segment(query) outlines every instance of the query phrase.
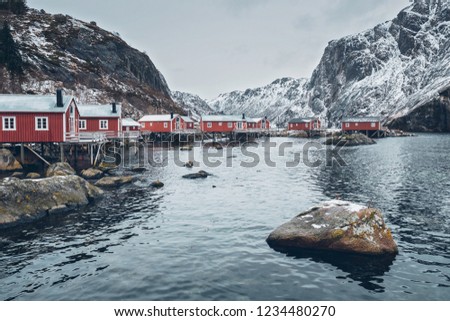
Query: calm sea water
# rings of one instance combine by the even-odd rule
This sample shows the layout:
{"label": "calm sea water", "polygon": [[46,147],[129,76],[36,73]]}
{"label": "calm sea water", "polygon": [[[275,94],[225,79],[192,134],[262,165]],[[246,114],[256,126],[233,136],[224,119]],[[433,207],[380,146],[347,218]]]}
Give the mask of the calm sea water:
{"label": "calm sea water", "polygon": [[[308,168],[302,164],[290,169],[283,165],[301,150],[306,140],[290,140],[295,145],[280,156],[275,149],[270,158],[279,165],[275,168],[262,164],[252,168],[240,167],[239,162],[249,159],[237,149],[232,151],[233,158],[227,158],[233,167],[201,168],[215,174],[205,180],[193,181],[180,179],[191,170],[173,165],[174,151],[168,153],[169,166],[154,168],[139,176],[141,180],[130,186],[108,192],[106,197],[95,204],[76,212],[46,218],[32,224],[0,231],[0,299],[5,300],[450,300],[450,135],[421,135],[414,138],[396,138],[380,140],[377,145],[345,149],[340,153],[349,166]],[[272,230],[304,210],[337,195],[344,199],[365,204],[370,203],[382,210],[399,246],[400,254],[393,260],[386,260],[338,255],[286,254],[276,252],[267,246],[265,239]],[[147,187],[154,179],[159,179],[167,185],[159,191]],[[254,150],[262,157],[265,153],[261,146]],[[201,158],[203,150],[195,150],[197,159]],[[281,138],[272,140],[278,143],[289,141]],[[324,159],[320,151],[315,156]]]}

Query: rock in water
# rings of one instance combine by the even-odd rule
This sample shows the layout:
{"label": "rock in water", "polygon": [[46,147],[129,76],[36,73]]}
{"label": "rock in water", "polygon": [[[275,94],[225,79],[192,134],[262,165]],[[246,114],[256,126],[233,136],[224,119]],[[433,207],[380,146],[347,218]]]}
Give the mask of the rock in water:
{"label": "rock in water", "polygon": [[188,179],[203,179],[208,177],[212,175],[204,171],[200,171],[197,173],[185,175],[184,174],[183,178]]}
{"label": "rock in water", "polygon": [[104,188],[113,187],[120,187],[120,186],[132,183],[135,179],[131,176],[124,176],[122,177],[105,177],[96,182],[95,185],[99,187],[106,187]]}
{"label": "rock in water", "polygon": [[160,182],[162,181],[157,180],[157,181],[151,183],[151,187],[159,189],[160,188],[164,187],[164,183]]}
{"label": "rock in water", "polygon": [[325,145],[344,146],[349,147],[363,145],[371,145],[376,144],[375,140],[372,139],[363,134],[353,134],[351,135],[345,135],[335,136],[326,140]]}
{"label": "rock in water", "polygon": [[281,226],[269,235],[267,242],[273,248],[315,250],[321,250],[370,255],[394,255],[398,253],[398,249],[390,230],[386,227],[383,216],[379,210],[358,205],[347,202],[334,200],[323,204],[299,215],[289,222]]}
{"label": "rock in water", "polygon": [[51,165],[50,165],[46,172],[46,177],[62,176],[75,175],[76,173],[74,169],[67,163],[56,163]]}
{"label": "rock in water", "polygon": [[97,169],[91,168],[89,169],[84,170],[81,172],[81,176],[86,179],[90,179],[94,180],[95,179],[99,179],[103,177],[104,175],[103,171]]}
{"label": "rock in water", "polygon": [[11,152],[7,149],[0,149],[0,171],[9,171],[13,172],[14,171],[18,171],[22,170],[22,166],[15,158]]}
{"label": "rock in water", "polygon": [[0,226],[32,221],[50,213],[55,213],[72,208],[86,205],[92,200],[102,195],[103,192],[80,177],[76,176],[59,176],[44,179],[34,180],[20,180],[16,178],[8,178],[0,181]]}
{"label": "rock in water", "polygon": [[33,173],[29,173],[26,177],[28,179],[40,179],[41,177],[41,175],[37,173],[31,172]]}

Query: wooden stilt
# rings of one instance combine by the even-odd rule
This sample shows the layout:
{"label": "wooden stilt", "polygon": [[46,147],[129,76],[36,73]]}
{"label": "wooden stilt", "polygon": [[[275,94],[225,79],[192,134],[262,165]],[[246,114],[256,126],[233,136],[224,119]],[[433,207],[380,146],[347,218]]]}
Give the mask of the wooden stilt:
{"label": "wooden stilt", "polygon": [[24,146],[23,142],[20,146],[20,156],[21,164],[23,165],[25,161],[25,155]]}
{"label": "wooden stilt", "polygon": [[63,162],[65,161],[64,152],[64,144],[60,144],[60,161]]}

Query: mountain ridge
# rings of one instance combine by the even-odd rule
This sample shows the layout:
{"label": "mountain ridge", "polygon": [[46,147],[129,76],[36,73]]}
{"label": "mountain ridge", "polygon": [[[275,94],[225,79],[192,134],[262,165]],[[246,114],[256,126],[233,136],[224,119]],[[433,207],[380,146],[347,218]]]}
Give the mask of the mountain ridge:
{"label": "mountain ridge", "polygon": [[61,14],[51,15],[42,10],[30,9],[24,15],[17,15],[4,12],[0,13],[0,20],[8,21],[14,41],[17,45],[23,61],[24,73],[19,76],[11,74],[5,66],[0,66],[0,93],[31,94],[53,94],[58,87],[77,97],[81,103],[108,103],[115,101],[122,103],[125,116],[139,117],[146,113],[153,113],[160,110],[180,112],[180,109],[170,96],[170,90],[163,76],[147,55],[131,47],[116,34],[102,29],[94,22],[89,23]]}

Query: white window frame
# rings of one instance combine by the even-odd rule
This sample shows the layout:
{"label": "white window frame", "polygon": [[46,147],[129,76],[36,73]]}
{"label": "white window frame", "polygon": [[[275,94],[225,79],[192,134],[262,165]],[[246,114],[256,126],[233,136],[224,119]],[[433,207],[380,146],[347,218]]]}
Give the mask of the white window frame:
{"label": "white window frame", "polygon": [[350,123],[346,123],[345,126],[347,128],[351,127],[350,126]]}
{"label": "white window frame", "polygon": [[238,122],[237,125],[237,129],[243,129],[244,127],[244,126],[243,122]]}
{"label": "white window frame", "polygon": [[[17,127],[16,121],[16,117],[14,116],[6,116],[2,118],[2,130],[5,131],[16,131]],[[13,121],[13,128],[10,128],[10,122],[11,118]],[[5,121],[8,120],[7,122],[7,126],[5,126]]]}
{"label": "white window frame", "polygon": [[212,128],[212,122],[208,122],[207,124],[207,128],[210,129]]}
{"label": "white window frame", "polygon": [[374,122],[371,123],[371,128],[376,128],[376,123]]}
{"label": "white window frame", "polygon": [[359,123],[355,123],[355,126],[358,127],[359,125]]}
{"label": "white window frame", "polygon": [[218,124],[219,126],[223,126],[223,122],[219,122]]}
{"label": "white window frame", "polygon": [[228,122],[228,127],[229,129],[233,128],[233,122]]}
{"label": "white window frame", "polygon": [[[79,130],[86,130],[87,128],[87,123],[86,119],[79,119]],[[83,127],[82,125],[83,123]]]}
{"label": "white window frame", "polygon": [[307,128],[309,128],[309,124],[307,122],[306,127]]}
{"label": "white window frame", "polygon": [[169,125],[169,123],[168,122],[164,122],[164,129],[168,129]]}
{"label": "white window frame", "polygon": [[[38,131],[47,131],[49,130],[49,126],[48,117],[44,117],[38,116],[40,117],[35,117],[35,130]],[[42,126],[39,126],[39,122],[40,124]],[[43,126],[45,123],[45,127]],[[40,127],[42,128],[39,128]]]}
{"label": "white window frame", "polygon": [[[108,130],[109,128],[109,121],[107,120],[99,120],[99,129],[102,130]],[[106,126],[101,126],[104,124],[106,124]]]}

